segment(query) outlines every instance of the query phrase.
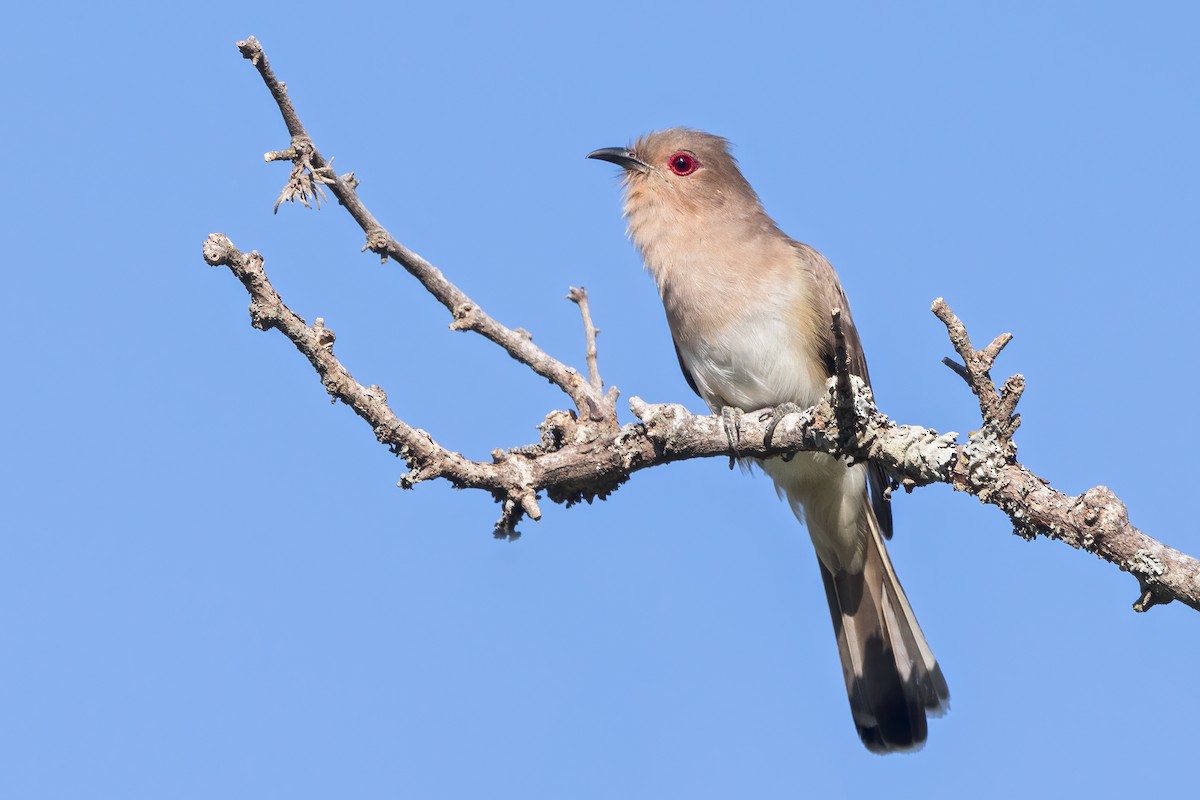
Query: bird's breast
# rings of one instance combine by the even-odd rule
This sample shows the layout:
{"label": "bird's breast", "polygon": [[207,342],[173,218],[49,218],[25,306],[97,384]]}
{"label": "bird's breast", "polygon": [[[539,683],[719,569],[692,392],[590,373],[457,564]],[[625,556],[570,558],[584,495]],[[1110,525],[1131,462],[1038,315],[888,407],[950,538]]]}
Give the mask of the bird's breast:
{"label": "bird's breast", "polygon": [[632,192],[625,208],[630,233],[658,286],[680,358],[706,402],[715,411],[726,405],[749,410],[791,402],[805,406],[814,404],[824,390],[825,374],[818,353],[810,272],[800,265],[795,247],[760,210],[740,215],[721,213],[682,214],[663,205],[656,196]]}
{"label": "bird's breast", "polygon": [[816,403],[824,391],[824,376],[810,344],[787,313],[774,313],[768,307],[717,326],[710,326],[701,334],[683,318],[670,321],[682,362],[691,375],[707,404],[716,412],[727,405],[752,410],[792,402],[805,407]]}

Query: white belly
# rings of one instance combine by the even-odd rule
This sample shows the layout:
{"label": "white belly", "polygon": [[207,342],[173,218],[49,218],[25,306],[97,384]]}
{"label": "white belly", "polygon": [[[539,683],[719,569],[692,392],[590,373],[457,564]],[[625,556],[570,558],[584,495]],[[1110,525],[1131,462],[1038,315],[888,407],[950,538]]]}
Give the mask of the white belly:
{"label": "white belly", "polygon": [[741,320],[700,340],[682,341],[679,346],[681,358],[696,384],[702,397],[715,413],[726,405],[749,411],[791,402],[803,407],[815,404],[824,391],[825,378],[824,374],[813,374],[819,362],[807,354],[799,333],[782,319],[765,316],[750,320]]}
{"label": "white belly", "polygon": [[[819,360],[811,356],[799,333],[783,319],[764,316],[751,320],[741,320],[702,340],[679,344],[680,356],[706,403],[718,414],[727,405],[750,411],[791,402],[803,408],[816,404],[825,391],[826,377]],[[789,460],[774,458],[760,462],[798,518],[806,523],[821,561],[831,570],[860,570],[864,541],[865,469],[861,464],[849,469],[844,461],[819,453],[799,453]]]}

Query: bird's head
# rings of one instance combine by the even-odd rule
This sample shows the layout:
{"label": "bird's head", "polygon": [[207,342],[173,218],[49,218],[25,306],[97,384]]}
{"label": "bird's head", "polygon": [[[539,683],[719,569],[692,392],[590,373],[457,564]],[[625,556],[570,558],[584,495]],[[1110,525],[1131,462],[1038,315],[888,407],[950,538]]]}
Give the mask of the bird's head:
{"label": "bird's head", "polygon": [[770,224],[754,191],[741,173],[725,138],[689,128],[673,128],[644,135],[631,146],[603,148],[590,153],[587,157],[610,162],[622,167],[625,199],[624,212],[629,224],[629,232],[653,271],[657,259],[652,251],[666,246],[676,253],[724,229],[735,237],[739,231]]}
{"label": "bird's head", "polygon": [[646,134],[629,147],[610,147],[592,151],[587,157],[611,162],[623,168],[627,202],[637,199],[654,200],[694,213],[698,206],[721,206],[732,200],[742,200],[748,196],[757,206],[757,197],[742,175],[730,151],[728,141],[721,137],[689,128],[673,128]]}

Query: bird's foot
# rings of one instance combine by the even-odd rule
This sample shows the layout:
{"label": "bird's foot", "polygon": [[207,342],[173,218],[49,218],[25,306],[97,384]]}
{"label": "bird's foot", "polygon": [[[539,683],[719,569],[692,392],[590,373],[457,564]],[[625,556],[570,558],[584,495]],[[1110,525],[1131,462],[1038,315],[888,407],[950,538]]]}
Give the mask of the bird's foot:
{"label": "bird's foot", "polygon": [[[769,412],[771,420],[764,437],[764,446],[770,447],[776,429],[785,416],[789,414],[798,412],[804,410],[795,403],[789,401],[776,406]],[[784,462],[788,462],[794,458],[795,453],[785,453],[780,457]]]}
{"label": "bird's foot", "polygon": [[729,406],[723,406],[721,412],[722,420],[730,447],[732,452],[730,456],[729,465],[732,470],[737,459],[741,432],[741,419],[744,413],[740,408]]}

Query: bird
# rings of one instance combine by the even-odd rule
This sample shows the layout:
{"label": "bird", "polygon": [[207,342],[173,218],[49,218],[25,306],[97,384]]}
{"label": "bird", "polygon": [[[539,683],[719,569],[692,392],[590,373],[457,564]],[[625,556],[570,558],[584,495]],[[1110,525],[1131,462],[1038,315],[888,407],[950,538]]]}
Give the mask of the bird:
{"label": "bird", "polygon": [[[722,137],[689,128],[673,128],[646,134],[630,146],[598,148],[586,156],[620,166],[627,231],[659,289],[681,370],[688,384],[712,410],[730,420],[743,410],[808,408],[819,401],[834,370],[835,342],[830,323],[834,308],[839,310],[852,373],[870,383],[863,349],[839,278],[830,263],[814,248],[788,237],[767,213]],[[928,732],[927,718],[948,710],[949,688],[896,575],[884,543],[893,533],[887,477],[878,463],[850,463],[823,453],[803,452],[758,463],[811,535],[828,601],[854,724],[865,748],[876,753],[911,751],[924,746]]]}

